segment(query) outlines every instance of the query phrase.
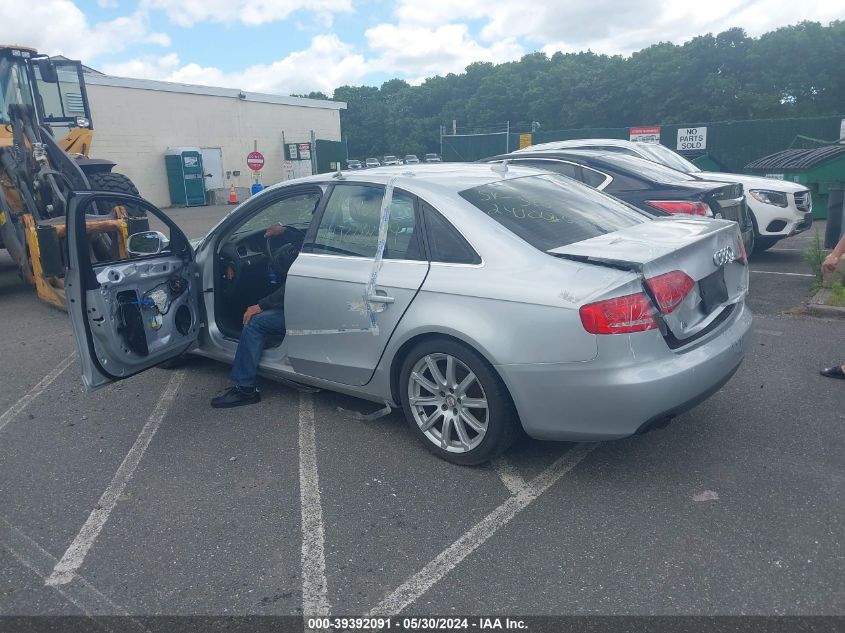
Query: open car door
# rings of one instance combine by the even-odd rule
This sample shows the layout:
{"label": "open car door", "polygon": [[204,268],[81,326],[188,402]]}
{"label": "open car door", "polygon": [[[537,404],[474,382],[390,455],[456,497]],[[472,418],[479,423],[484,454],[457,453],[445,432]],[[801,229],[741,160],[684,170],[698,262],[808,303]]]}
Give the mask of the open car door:
{"label": "open car door", "polygon": [[[189,240],[165,214],[149,203],[135,196],[113,193],[75,192],[69,201],[67,219],[68,263],[65,280],[67,304],[79,355],[84,385],[94,388],[135,374],[182,354],[195,346],[202,321],[199,309],[199,277]],[[153,225],[165,231],[146,231],[129,236],[125,252],[109,235],[87,234],[85,217],[120,205],[132,206],[145,210]]]}

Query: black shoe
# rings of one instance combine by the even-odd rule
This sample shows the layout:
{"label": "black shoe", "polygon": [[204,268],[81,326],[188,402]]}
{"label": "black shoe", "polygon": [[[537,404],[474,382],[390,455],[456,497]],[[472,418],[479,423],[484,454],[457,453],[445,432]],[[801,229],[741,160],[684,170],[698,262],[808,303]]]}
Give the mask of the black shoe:
{"label": "black shoe", "polygon": [[211,400],[211,406],[214,408],[229,408],[257,403],[261,400],[259,391],[257,387],[249,388],[236,386],[232,386],[222,392]]}
{"label": "black shoe", "polygon": [[821,370],[820,373],[824,376],[832,378],[841,379],[845,379],[845,373],[840,365],[835,366],[831,367]]}

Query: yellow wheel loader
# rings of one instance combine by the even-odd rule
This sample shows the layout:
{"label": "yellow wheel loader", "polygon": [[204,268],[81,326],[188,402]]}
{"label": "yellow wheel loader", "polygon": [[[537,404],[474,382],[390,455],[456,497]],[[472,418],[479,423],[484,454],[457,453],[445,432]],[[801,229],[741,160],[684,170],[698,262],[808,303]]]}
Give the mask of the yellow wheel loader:
{"label": "yellow wheel loader", "polygon": [[[57,307],[66,309],[63,278],[65,265],[65,218],[67,202],[73,191],[91,190],[138,194],[136,187],[126,176],[111,171],[115,163],[88,157],[94,135],[81,62],[60,58],[50,58],[26,47],[0,45],[0,247],[8,250],[24,281],[35,286],[39,297]],[[125,257],[128,235],[148,229],[148,221],[141,210],[115,204],[103,209],[101,204],[96,213],[86,217],[90,245],[95,259],[101,261]]]}

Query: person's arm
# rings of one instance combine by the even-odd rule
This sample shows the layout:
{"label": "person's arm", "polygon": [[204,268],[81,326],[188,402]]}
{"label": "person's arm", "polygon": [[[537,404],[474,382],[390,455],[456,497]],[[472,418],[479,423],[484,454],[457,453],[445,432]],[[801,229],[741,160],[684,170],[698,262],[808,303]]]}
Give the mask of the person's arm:
{"label": "person's arm", "polygon": [[826,273],[833,272],[837,267],[843,255],[845,255],[845,234],[843,236],[831,252],[825,259],[822,264],[822,271]]}

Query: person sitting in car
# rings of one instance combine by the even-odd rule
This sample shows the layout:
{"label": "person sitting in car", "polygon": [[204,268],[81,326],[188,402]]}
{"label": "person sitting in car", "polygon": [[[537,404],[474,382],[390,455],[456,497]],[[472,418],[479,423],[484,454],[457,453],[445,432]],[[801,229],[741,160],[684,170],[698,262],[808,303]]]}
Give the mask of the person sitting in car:
{"label": "person sitting in car", "polygon": [[[243,327],[229,378],[232,385],[210,400],[213,408],[228,408],[252,404],[260,402],[260,394],[257,384],[257,371],[267,336],[285,334],[284,300],[285,288],[284,277],[282,277],[278,288],[255,304],[246,308],[243,317]],[[292,244],[286,244],[279,248],[279,257],[289,268],[298,253]],[[285,226],[274,225],[265,230],[264,237],[278,236],[284,234]]]}

